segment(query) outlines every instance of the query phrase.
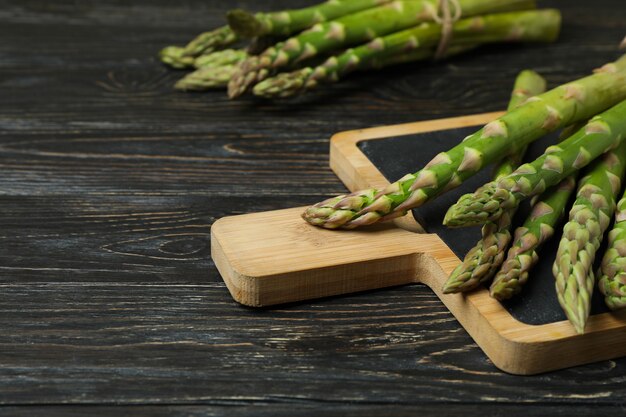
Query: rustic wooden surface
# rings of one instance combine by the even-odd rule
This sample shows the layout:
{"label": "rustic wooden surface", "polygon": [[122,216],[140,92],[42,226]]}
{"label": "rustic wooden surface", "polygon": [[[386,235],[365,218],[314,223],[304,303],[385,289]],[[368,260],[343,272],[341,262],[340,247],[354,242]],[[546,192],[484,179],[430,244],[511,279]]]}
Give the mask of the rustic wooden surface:
{"label": "rustic wooden surface", "polygon": [[449,63],[399,67],[376,74],[358,75],[330,89],[281,105],[248,99],[229,103],[222,94],[181,94],[170,89],[181,73],[161,67],[153,56],[162,45],[183,42],[203,29],[217,24],[227,7],[274,8],[311,3],[303,0],[245,1],[188,0],[80,1],[0,0],[0,347],[0,415],[269,415],[379,415],[440,414],[442,405],[450,416],[478,413],[513,416],[531,413],[557,415],[618,414],[625,404],[626,358],[525,378],[499,373],[430,291],[418,285],[262,310],[243,308],[232,301],[209,257],[209,231],[213,220],[226,215],[304,205],[346,190],[327,167],[328,137],[342,130],[504,109],[512,79],[522,67],[533,67],[555,84],[586,73],[595,66],[616,56],[615,45],[623,36],[626,9],[621,0],[546,2],[563,8],[565,25],[561,42],[553,46],[487,48],[478,55],[461,57]]}

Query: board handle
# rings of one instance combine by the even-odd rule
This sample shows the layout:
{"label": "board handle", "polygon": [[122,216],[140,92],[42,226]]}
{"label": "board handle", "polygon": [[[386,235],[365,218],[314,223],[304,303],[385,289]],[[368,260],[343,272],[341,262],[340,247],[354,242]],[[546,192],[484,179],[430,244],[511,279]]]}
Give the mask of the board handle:
{"label": "board handle", "polygon": [[212,257],[234,299],[248,306],[259,307],[376,289],[419,282],[423,282],[434,288],[459,261],[438,236],[430,234],[418,234],[396,227],[391,223],[376,225],[361,230],[343,231],[332,231],[312,226],[304,222],[300,216],[304,208],[290,209],[228,217],[219,220],[211,227]]}

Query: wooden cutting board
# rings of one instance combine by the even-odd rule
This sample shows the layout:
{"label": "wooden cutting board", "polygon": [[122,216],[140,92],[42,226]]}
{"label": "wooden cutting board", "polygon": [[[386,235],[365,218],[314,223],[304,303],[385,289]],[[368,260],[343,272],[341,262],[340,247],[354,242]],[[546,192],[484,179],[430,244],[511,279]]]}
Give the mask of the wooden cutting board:
{"label": "wooden cutting board", "polygon": [[[584,335],[578,335],[565,319],[556,301],[550,269],[558,239],[547,245],[541,253],[541,260],[520,297],[503,304],[491,298],[485,288],[465,295],[445,295],[440,291],[443,283],[468,249],[475,244],[480,234],[478,229],[446,229],[439,224],[445,209],[463,193],[474,189],[489,178],[487,169],[458,189],[393,222],[350,231],[330,231],[308,225],[300,217],[305,207],[227,217],[214,222],[211,233],[212,257],[234,299],[245,305],[259,307],[413,283],[423,283],[431,288],[498,368],[514,374],[533,374],[626,355],[626,312],[608,313],[599,299],[594,300],[594,308]],[[373,128],[336,134],[331,141],[330,166],[351,191],[370,187],[383,188],[389,183],[386,176],[393,180],[420,167],[437,153],[454,145],[457,141],[502,113],[490,113],[463,117]],[[541,152],[550,140],[549,136],[529,151],[530,157]],[[520,222],[526,211],[522,208]]]}

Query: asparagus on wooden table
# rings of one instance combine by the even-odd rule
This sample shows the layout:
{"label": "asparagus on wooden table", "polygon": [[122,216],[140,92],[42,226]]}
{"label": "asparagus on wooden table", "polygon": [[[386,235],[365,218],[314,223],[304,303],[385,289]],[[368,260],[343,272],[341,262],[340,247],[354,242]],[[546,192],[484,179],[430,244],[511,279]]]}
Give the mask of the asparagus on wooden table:
{"label": "asparagus on wooden table", "polygon": [[[604,66],[593,75],[568,83],[530,99],[527,103],[491,122],[448,151],[436,155],[422,170],[405,176],[381,191],[365,190],[328,199],[308,208],[302,217],[311,224],[327,228],[353,228],[401,216],[409,209],[420,206],[441,193],[454,188],[486,166],[513,152],[517,152],[546,133],[581,120],[585,120],[626,98],[626,55],[615,62]],[[499,216],[481,216],[483,223]],[[592,131],[596,125],[590,128],[589,135],[606,136]]]}
{"label": "asparagus on wooden table", "polygon": [[606,305],[613,310],[622,309],[626,307],[626,192],[618,203],[615,216],[615,223],[608,236],[608,247],[602,259],[601,272],[601,276],[599,279],[599,287],[604,297]]}
{"label": "asparagus on wooden table", "polygon": [[[364,45],[348,50],[340,55],[331,57],[318,67],[306,67],[292,72],[282,73],[262,81],[254,86],[253,94],[267,98],[284,98],[313,89],[323,83],[336,82],[346,75],[357,70],[371,68],[371,60],[405,54],[413,50],[427,50],[422,59],[432,57],[431,49],[441,40],[441,25],[436,23],[425,23],[418,26],[378,38]],[[452,45],[461,45],[497,42],[553,42],[558,35],[560,24],[560,13],[556,10],[543,10],[493,14],[463,19],[455,23],[452,28]]]}
{"label": "asparagus on wooden table", "polygon": [[556,184],[569,175],[585,166],[619,142],[626,133],[626,100],[592,119],[581,129],[558,145],[547,148],[545,153],[534,161],[523,165],[510,175],[489,183],[478,189],[475,193],[462,196],[447,212],[444,223],[456,227],[480,224],[486,221],[496,219],[504,212],[516,206],[523,200],[543,192],[546,188]]}
{"label": "asparagus on wooden table", "polygon": [[237,64],[248,57],[248,53],[243,49],[225,49],[197,57],[194,61],[194,68],[211,67],[218,67]]}
{"label": "asparagus on wooden table", "polygon": [[194,57],[185,56],[183,55],[184,49],[183,47],[173,46],[168,46],[159,51],[159,57],[162,62],[174,68],[180,69],[189,68],[194,66]]}
{"label": "asparagus on wooden table", "polygon": [[604,234],[614,213],[616,196],[621,188],[621,180],[626,170],[626,141],[623,134],[615,142],[620,144],[590,166],[586,176],[580,180],[576,198],[569,215],[569,221],[565,224],[553,268],[556,289],[559,302],[566,315],[578,333],[583,333],[590,311],[592,294],[595,283],[594,275],[592,270],[596,252],[600,245]]}
{"label": "asparagus on wooden table", "polygon": [[[493,276],[503,261],[505,252],[511,239],[510,228],[514,210],[510,210],[494,222],[487,222],[481,229],[482,238],[467,254],[462,263],[455,268],[443,287],[443,293],[453,293],[472,290],[488,280]],[[523,70],[516,78],[509,103],[508,110],[512,110],[533,96],[543,93],[546,88],[546,80],[535,72],[530,70]],[[521,162],[525,149],[519,152],[505,157],[495,168],[493,178],[497,179],[513,172]]]}
{"label": "asparagus on wooden table", "polygon": [[197,70],[186,75],[175,84],[175,89],[190,91],[202,91],[212,89],[222,89],[226,87],[229,80],[234,73],[237,64],[246,58],[248,55],[246,51],[241,49],[224,49],[226,50],[217,51],[195,58],[194,65]]}
{"label": "asparagus on wooden table", "polygon": [[183,55],[188,56],[195,57],[228,47],[236,43],[239,39],[238,35],[227,25],[225,25],[216,29],[202,33],[189,42],[184,48]]}
{"label": "asparagus on wooden table", "polygon": [[[317,86],[316,82],[312,79],[308,78],[309,73],[307,68],[287,73],[282,73],[256,84],[253,89],[253,92],[256,96],[270,99],[291,97],[296,94],[309,90]],[[431,59],[435,56],[435,48],[423,49],[419,48],[402,54],[392,55],[384,55],[373,57],[366,63],[358,63],[358,69],[378,69],[390,66]],[[475,49],[481,45],[477,44],[451,44],[444,53],[443,58],[447,58],[453,56]]]}
{"label": "asparagus on wooden table", "polygon": [[331,0],[306,8],[268,13],[259,13],[253,14],[241,9],[236,9],[228,12],[227,17],[229,25],[235,33],[243,37],[250,38],[270,35],[287,36],[293,33],[299,32],[312,26],[317,23],[333,20],[343,16],[385,4],[392,0]]}
{"label": "asparagus on wooden table", "polygon": [[174,86],[176,89],[188,91],[201,91],[213,89],[225,89],[229,81],[236,69],[236,65],[229,64],[224,66],[214,67],[202,67],[178,80]]}
{"label": "asparagus on wooden table", "polygon": [[[382,6],[369,9],[331,21],[317,24],[308,30],[268,49],[259,56],[251,57],[240,65],[240,70],[229,84],[229,95],[232,99],[242,94],[255,84],[267,78],[273,70],[308,59],[314,56],[368,41],[380,36],[399,31],[433,19],[437,0],[413,0],[405,1],[397,0]],[[496,12],[534,8],[534,0],[459,0],[464,16],[470,16]]]}
{"label": "asparagus on wooden table", "polygon": [[516,229],[513,243],[501,268],[497,273],[490,287],[490,295],[499,300],[508,299],[520,292],[523,286],[528,281],[529,271],[538,261],[537,249],[546,241],[553,236],[555,227],[564,214],[568,202],[576,186],[575,177],[569,176],[556,186],[552,187],[539,196],[533,207],[530,215],[521,226]]}

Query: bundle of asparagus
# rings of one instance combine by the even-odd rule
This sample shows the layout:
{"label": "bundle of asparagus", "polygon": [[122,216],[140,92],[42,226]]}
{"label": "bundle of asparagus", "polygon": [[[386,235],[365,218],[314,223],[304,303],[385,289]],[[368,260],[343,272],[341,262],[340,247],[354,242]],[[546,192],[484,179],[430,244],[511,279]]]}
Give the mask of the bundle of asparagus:
{"label": "bundle of asparagus", "polygon": [[[451,274],[443,289],[443,293],[452,293],[474,289],[491,278],[503,261],[503,255],[511,239],[510,228],[515,209],[503,214],[496,222],[486,222],[481,230],[482,238],[468,253],[463,261]],[[544,92],[546,88],[546,81],[534,71],[527,70],[521,72],[516,79],[508,108],[509,111],[516,108],[530,98]],[[522,160],[525,150],[521,150],[519,153],[506,156],[495,168],[493,176],[495,180],[510,174],[515,170]]]}
{"label": "bundle of asparagus", "polygon": [[[454,8],[454,17],[439,16],[448,0],[330,0],[307,8],[254,14],[239,9],[230,11],[227,15],[228,25],[200,34],[185,46],[168,46],[160,51],[160,61],[176,69],[197,68],[175,84],[176,88],[184,90],[202,90],[227,87],[230,98],[235,98],[249,91],[263,98],[280,98],[292,96],[315,88],[321,84],[336,82],[353,71],[375,69],[397,64],[437,58],[445,58],[473,49],[482,44],[500,42],[552,42],[557,38],[560,27],[560,13],[555,10],[535,10],[535,0],[456,0],[449,5]],[[233,49],[222,50],[241,44],[235,55]]]}
{"label": "bundle of asparagus", "polygon": [[[454,148],[439,154],[422,169],[406,176],[382,190],[369,189],[328,199],[309,208],[302,214],[305,221],[320,227],[349,229],[395,218],[457,186],[489,164],[501,160],[492,181],[471,194],[464,195],[446,213],[444,224],[453,227],[483,224],[483,238],[467,255],[464,261],[454,271],[444,286],[444,293],[470,291],[495,276],[489,293],[500,301],[519,293],[539,255],[540,245],[553,235],[574,191],[578,172],[583,172],[568,220],[564,227],[553,270],[557,295],[565,314],[579,333],[583,333],[589,313],[594,282],[593,261],[610,221],[626,170],[626,86],[626,54],[616,61],[605,65],[590,75],[543,93],[544,81],[537,73],[523,72],[517,79],[508,112],[464,139]],[[599,273],[601,290],[609,307],[613,309],[626,307],[626,194],[619,204],[614,229],[609,234],[609,244]],[[529,143],[558,128],[563,128],[560,143],[548,147],[541,156],[516,168],[520,156]],[[511,217],[521,201],[532,198],[532,213],[515,232],[512,246],[504,259],[510,240]],[[518,96],[523,102],[515,103]]]}

